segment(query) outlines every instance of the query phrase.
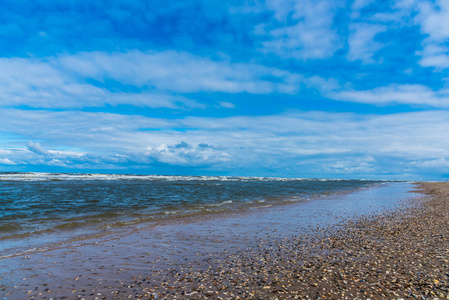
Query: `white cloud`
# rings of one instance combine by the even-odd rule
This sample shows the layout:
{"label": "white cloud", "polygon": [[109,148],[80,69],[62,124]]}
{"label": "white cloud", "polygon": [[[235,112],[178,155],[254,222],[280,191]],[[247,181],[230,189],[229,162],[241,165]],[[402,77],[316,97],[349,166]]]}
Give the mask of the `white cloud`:
{"label": "white cloud", "polygon": [[[398,0],[390,1],[380,4],[373,0],[355,0],[352,6],[352,11],[351,18],[360,21],[370,22],[374,24],[384,24],[391,27],[388,29],[397,29],[397,26],[407,26],[414,25],[413,16],[418,5],[420,3],[428,0]],[[371,6],[374,2],[376,4]]]}
{"label": "white cloud", "polygon": [[129,93],[119,92],[112,92],[104,88],[100,88],[90,84],[85,83],[85,78],[81,78],[72,72],[59,68],[56,63],[58,59],[54,58],[43,59],[0,58],[0,68],[3,70],[0,73],[0,106],[11,106],[26,105],[39,108],[68,108],[96,106],[102,106],[106,104],[129,104],[138,106],[178,108],[181,107],[199,107],[198,103],[180,96],[176,96],[154,92]]}
{"label": "white cloud", "polygon": [[16,165],[16,163],[7,158],[0,158],[0,165]]}
{"label": "white cloud", "polygon": [[[257,94],[263,94],[275,92],[283,89],[287,86],[293,86],[293,90],[297,90],[299,82],[302,77],[282,70],[249,63],[231,63],[227,61],[216,61],[186,53],[172,51],[158,52],[150,52],[131,51],[124,53],[119,52],[110,54],[102,52],[81,53],[73,56],[63,56],[56,61],[69,72],[73,72],[85,78],[91,78],[102,81],[106,79],[113,79],[125,84],[141,87],[150,87],[158,90],[171,91],[183,93],[206,91],[234,93],[245,92]],[[267,80],[263,77],[271,77],[276,80]]]}
{"label": "white cloud", "polygon": [[[40,143],[28,141],[27,148],[22,148],[0,149],[0,155],[6,156],[10,157],[0,161],[0,164],[14,165],[41,166],[47,166],[68,167],[72,169],[92,168],[99,168],[108,169],[112,168],[116,169],[120,169],[122,165],[128,162],[128,158],[123,155],[117,154],[105,154],[85,153],[68,150],[48,150],[41,146]],[[13,163],[10,159],[14,160]]]}
{"label": "white cloud", "polygon": [[374,174],[380,171],[380,165],[378,161],[372,156],[368,156],[366,157],[358,157],[351,159],[346,159],[338,160],[335,162],[329,163],[323,162],[323,169],[327,172],[333,174]]}
{"label": "white cloud", "polygon": [[415,6],[416,6],[417,2],[421,0],[396,0],[393,5],[395,8],[404,9],[409,9]]}
{"label": "white cloud", "polygon": [[352,10],[359,10],[368,6],[375,1],[373,0],[354,0],[354,1],[351,7]]}
{"label": "white cloud", "polygon": [[[142,107],[158,108],[163,107],[176,109],[185,108],[204,108],[204,105],[180,95],[184,93],[203,92],[247,93],[260,94],[280,93],[293,94],[298,92],[301,86],[310,80],[300,74],[296,74],[276,68],[272,68],[250,63],[232,63],[227,60],[217,61],[189,54],[172,51],[160,52],[150,52],[130,51],[116,53],[94,52],[39,59],[0,58],[0,107],[12,107],[23,105],[39,108],[72,108],[127,104]],[[133,86],[141,92],[130,92],[125,89],[121,91],[120,86]],[[120,84],[110,87],[105,81],[115,81]],[[95,80],[96,84],[91,83]]]}
{"label": "white cloud", "polygon": [[225,101],[219,101],[218,104],[220,107],[227,108],[235,108],[235,105],[232,103]]}
{"label": "white cloud", "polygon": [[[320,112],[295,113],[267,116],[246,116],[223,118],[190,117],[172,120],[98,113],[78,113],[8,110],[0,110],[0,116],[7,126],[0,130],[29,137],[30,141],[40,140],[40,144],[29,142],[27,147],[13,149],[4,144],[0,153],[3,162],[11,161],[19,165],[56,165],[74,168],[105,168],[150,167],[156,164],[164,164],[196,167],[208,166],[216,170],[262,170],[269,167],[284,175],[287,169],[301,168],[300,162],[308,163],[307,167],[326,174],[333,173],[347,174],[352,173],[382,172],[397,168],[399,163],[410,161],[431,161],[449,157],[449,141],[443,138],[449,130],[449,113],[444,111],[405,113],[378,116]],[[392,159],[387,163],[382,162],[386,157]],[[414,169],[425,166],[414,165]]]}
{"label": "white cloud", "polygon": [[341,47],[341,41],[336,31],[333,27],[333,20],[337,6],[336,1],[322,0],[313,1],[311,0],[295,1],[283,0],[271,0],[266,2],[267,8],[274,12],[274,18],[273,22],[269,24],[265,24],[266,30],[261,30],[260,25],[254,33],[267,34],[267,40],[263,44],[263,51],[269,53],[274,53],[284,58],[294,58],[302,60],[315,59],[320,59],[332,57],[335,51]]}
{"label": "white cloud", "polygon": [[360,17],[361,11],[362,10],[374,2],[373,0],[354,0],[354,1],[351,6],[351,17],[352,19],[356,19]]}
{"label": "white cloud", "polygon": [[381,49],[383,45],[375,40],[376,35],[381,32],[385,31],[387,27],[382,25],[378,25],[366,23],[353,23],[350,27],[350,33],[348,39],[349,51],[346,58],[350,61],[360,60],[364,63],[374,63],[373,55],[380,49]]}
{"label": "white cloud", "polygon": [[207,144],[202,143],[197,145],[192,145],[182,141],[174,145],[170,145],[162,144],[155,148],[148,147],[146,156],[163,163],[185,166],[194,165],[211,164],[224,163],[231,160],[230,155],[224,151]]}
{"label": "white cloud", "polygon": [[419,62],[420,65],[424,67],[434,67],[438,69],[443,69],[449,67],[449,55],[446,53],[449,53],[449,48],[434,42],[424,42],[424,49],[417,53],[422,56],[421,60]]}
{"label": "white cloud", "polygon": [[30,151],[35,153],[39,155],[46,156],[47,156],[50,154],[49,151],[43,149],[40,143],[36,142],[28,141],[27,143],[27,147]]}
{"label": "white cloud", "polygon": [[380,87],[369,90],[346,90],[331,92],[326,95],[332,99],[360,103],[366,103],[378,105],[401,104],[409,104],[444,108],[449,107],[449,90],[445,89],[435,91],[426,86],[420,85],[406,85],[392,84],[384,87]]}
{"label": "white cloud", "polygon": [[418,3],[418,13],[416,20],[421,26],[421,32],[428,36],[423,42],[423,51],[417,53],[422,56],[420,64],[425,67],[434,67],[438,69],[447,68],[449,67],[449,60],[447,43],[449,42],[449,2],[444,0],[438,0],[434,2],[424,1]]}
{"label": "white cloud", "polygon": [[440,158],[438,159],[428,160],[414,161],[409,163],[410,166],[422,168],[436,169],[440,169],[445,168],[445,169],[449,168],[449,160],[448,160],[445,158]]}
{"label": "white cloud", "polygon": [[427,34],[428,34],[430,39],[436,41],[442,41],[446,40],[449,36],[449,3],[446,1],[438,0],[434,2],[423,1],[418,4],[419,10],[419,14],[417,17],[420,22],[422,31]]}

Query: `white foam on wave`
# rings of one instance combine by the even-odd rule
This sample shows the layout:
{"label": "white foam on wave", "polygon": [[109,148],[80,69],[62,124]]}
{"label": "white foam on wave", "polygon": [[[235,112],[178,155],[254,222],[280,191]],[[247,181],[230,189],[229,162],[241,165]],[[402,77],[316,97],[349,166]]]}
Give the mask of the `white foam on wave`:
{"label": "white foam on wave", "polygon": [[166,212],[162,212],[166,215],[174,215],[179,214],[182,212],[180,211],[164,211]]}
{"label": "white foam on wave", "polygon": [[[144,175],[122,174],[109,174],[65,173],[50,173],[28,172],[26,173],[0,173],[0,181],[56,181],[95,180],[99,181],[130,180],[155,181],[253,181],[272,182],[295,181],[344,181],[350,179],[330,179],[298,178],[274,177],[253,177],[225,176],[180,176],[158,175]],[[362,179],[359,181],[368,181],[370,180]]]}
{"label": "white foam on wave", "polygon": [[222,206],[224,205],[233,203],[233,201],[231,200],[226,200],[228,201],[219,202],[221,203],[211,204],[206,205],[209,206],[214,206],[212,207]]}
{"label": "white foam on wave", "polygon": [[151,180],[155,181],[159,180],[166,181],[282,181],[307,180],[303,178],[291,178],[269,177],[245,177],[223,176],[180,176],[158,175],[141,175],[119,174],[94,174],[58,173],[47,173],[29,172],[27,173],[0,173],[0,181],[59,181],[82,180]]}
{"label": "white foam on wave", "polygon": [[258,206],[256,206],[252,209],[268,208],[272,207],[272,205],[270,204],[266,205]]}
{"label": "white foam on wave", "polygon": [[4,255],[0,255],[0,260],[2,259],[9,258],[13,257],[26,255],[31,254],[37,252],[45,251],[46,250],[50,248],[48,247],[41,247],[37,248],[32,248],[15,253]]}

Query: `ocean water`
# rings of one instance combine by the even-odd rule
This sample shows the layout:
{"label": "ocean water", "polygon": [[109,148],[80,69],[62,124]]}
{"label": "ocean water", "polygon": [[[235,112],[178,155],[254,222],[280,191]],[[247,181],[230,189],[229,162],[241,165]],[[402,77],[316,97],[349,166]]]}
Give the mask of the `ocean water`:
{"label": "ocean water", "polygon": [[64,235],[68,232],[82,234],[130,225],[139,224],[190,215],[229,211],[239,211],[248,207],[268,206],[280,203],[308,201],[319,196],[342,193],[372,186],[380,183],[380,181],[364,180],[335,180],[291,178],[231,177],[189,176],[148,176],[126,175],[81,174],[38,173],[0,173],[0,241],[25,240],[26,238],[53,237]]}

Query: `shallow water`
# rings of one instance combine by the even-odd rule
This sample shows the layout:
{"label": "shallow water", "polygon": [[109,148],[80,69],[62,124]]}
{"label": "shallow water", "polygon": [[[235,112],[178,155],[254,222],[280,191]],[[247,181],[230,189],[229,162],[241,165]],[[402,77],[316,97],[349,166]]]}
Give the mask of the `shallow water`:
{"label": "shallow water", "polygon": [[27,173],[0,173],[0,240],[21,239],[35,236],[52,234],[53,238],[65,231],[76,231],[79,235],[109,228],[188,215],[227,211],[238,211],[245,207],[277,204],[284,202],[302,202],[318,196],[354,190],[378,184],[380,181],[352,180],[333,180],[282,178],[186,176],[147,176],[125,175],[82,174]]}

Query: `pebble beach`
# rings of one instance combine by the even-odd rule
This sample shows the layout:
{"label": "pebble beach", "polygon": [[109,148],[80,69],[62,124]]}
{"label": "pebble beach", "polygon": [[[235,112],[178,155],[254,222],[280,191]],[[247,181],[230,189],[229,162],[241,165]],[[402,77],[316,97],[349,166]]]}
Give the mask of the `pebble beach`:
{"label": "pebble beach", "polygon": [[418,186],[426,196],[418,196],[398,211],[352,220],[335,230],[330,229],[317,232],[311,236],[299,236],[295,238],[260,244],[258,248],[243,252],[223,258],[210,257],[205,260],[209,266],[207,269],[175,268],[163,278],[161,283],[155,286],[147,283],[151,278],[140,277],[130,286],[118,290],[117,295],[134,291],[137,297],[154,297],[183,299],[327,299],[449,299],[449,244],[448,240],[449,220],[449,183],[422,183]]}
{"label": "pebble beach", "polygon": [[[286,235],[272,234],[255,238],[249,243],[242,243],[249,237],[242,237],[245,228],[234,234],[223,249],[223,239],[206,241],[210,248],[200,252],[190,246],[196,242],[183,233],[187,247],[183,248],[179,237],[169,239],[159,251],[143,252],[148,246],[164,239],[162,235],[151,240],[146,233],[141,231],[116,239],[110,237],[102,242],[61,247],[27,256],[22,255],[7,262],[9,266],[1,268],[0,289],[3,299],[343,299],[449,299],[449,249],[448,245],[449,215],[449,183],[420,183],[414,196],[383,212],[348,218],[330,226],[318,226],[296,231],[292,226],[284,227],[292,232]],[[4,270],[8,267],[19,271]],[[6,278],[12,284],[4,284]],[[37,265],[41,270],[36,273]]]}

